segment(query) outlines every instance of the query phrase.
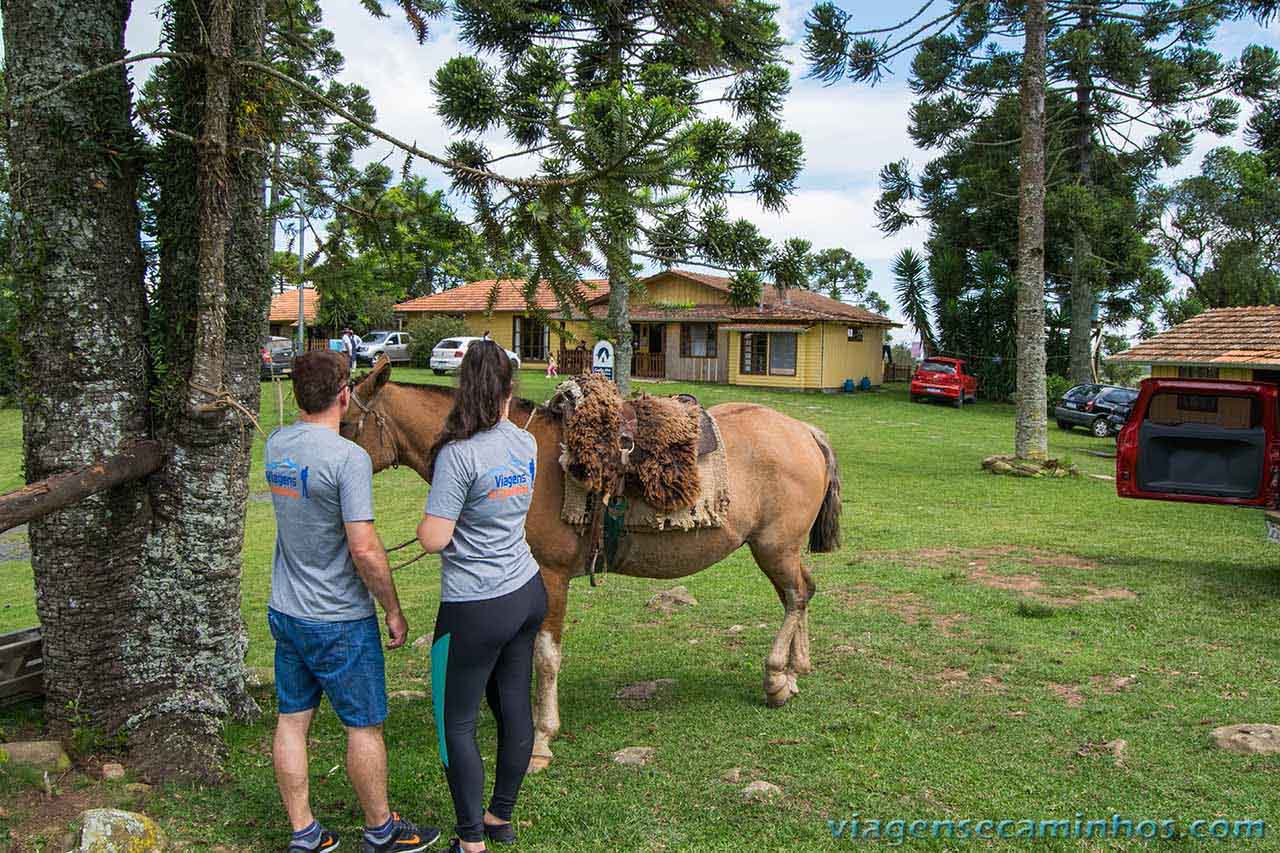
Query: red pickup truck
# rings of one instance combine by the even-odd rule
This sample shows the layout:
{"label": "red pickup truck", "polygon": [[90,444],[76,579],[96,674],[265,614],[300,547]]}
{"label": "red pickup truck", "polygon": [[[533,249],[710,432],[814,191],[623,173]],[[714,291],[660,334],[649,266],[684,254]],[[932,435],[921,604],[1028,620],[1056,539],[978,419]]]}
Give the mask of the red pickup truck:
{"label": "red pickup truck", "polygon": [[[1129,417],[1117,437],[1116,486],[1120,497],[1234,505],[1280,510],[1280,386],[1268,382],[1155,378],[1144,380]],[[1271,521],[1268,536],[1280,538],[1280,528]]]}
{"label": "red pickup truck", "polygon": [[930,357],[923,361],[913,375],[910,385],[910,397],[913,402],[928,399],[941,399],[949,402],[957,408],[961,408],[965,402],[975,402],[977,393],[977,378],[965,370],[966,362],[961,359],[945,357]]}

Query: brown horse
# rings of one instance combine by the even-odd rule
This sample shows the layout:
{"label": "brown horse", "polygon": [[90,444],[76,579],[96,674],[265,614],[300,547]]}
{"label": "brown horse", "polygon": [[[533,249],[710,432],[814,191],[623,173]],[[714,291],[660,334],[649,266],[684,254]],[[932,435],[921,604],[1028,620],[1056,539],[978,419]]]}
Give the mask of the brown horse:
{"label": "brown horse", "polygon": [[[827,552],[839,547],[840,479],[836,456],[823,431],[763,406],[729,402],[712,408],[726,445],[731,502],[725,525],[717,529],[636,533],[618,574],[666,579],[686,576],[715,564],[746,544],[774,587],[785,610],[784,620],[765,662],[764,690],[769,706],[780,706],[797,692],[796,676],[810,672],[807,606],[816,588],[802,557],[806,542],[814,552]],[[562,521],[563,477],[559,461],[562,428],[556,417],[526,401],[514,400],[509,414],[513,422],[528,429],[537,439],[538,454],[534,493],[525,532],[548,591],[549,608],[535,644],[535,667],[538,679],[532,771],[546,767],[551,758],[550,742],[560,730],[557,679],[569,581],[584,572],[586,548],[576,529]],[[342,419],[341,435],[358,443],[370,454],[375,471],[403,464],[426,478],[427,455],[453,402],[453,391],[448,387],[390,382],[390,364],[382,360],[355,386],[352,403]]]}

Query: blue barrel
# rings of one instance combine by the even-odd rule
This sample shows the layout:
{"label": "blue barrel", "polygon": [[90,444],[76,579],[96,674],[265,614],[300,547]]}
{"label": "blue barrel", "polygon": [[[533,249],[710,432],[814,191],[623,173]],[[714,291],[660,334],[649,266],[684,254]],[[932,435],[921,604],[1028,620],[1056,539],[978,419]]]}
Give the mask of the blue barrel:
{"label": "blue barrel", "polygon": [[846,379],[843,384],[842,388],[845,393],[852,393],[855,389],[855,385],[853,379]]}

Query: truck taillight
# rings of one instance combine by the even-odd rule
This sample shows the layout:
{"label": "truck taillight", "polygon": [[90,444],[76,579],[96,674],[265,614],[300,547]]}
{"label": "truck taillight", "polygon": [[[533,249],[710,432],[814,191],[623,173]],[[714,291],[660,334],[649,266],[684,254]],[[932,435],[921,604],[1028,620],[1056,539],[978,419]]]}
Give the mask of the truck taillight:
{"label": "truck taillight", "polygon": [[264,347],[261,351],[262,359],[265,362],[271,362],[272,360],[271,354],[269,349]]}
{"label": "truck taillight", "polygon": [[454,354],[455,357],[460,359],[464,357],[465,354],[463,350],[457,350]]}

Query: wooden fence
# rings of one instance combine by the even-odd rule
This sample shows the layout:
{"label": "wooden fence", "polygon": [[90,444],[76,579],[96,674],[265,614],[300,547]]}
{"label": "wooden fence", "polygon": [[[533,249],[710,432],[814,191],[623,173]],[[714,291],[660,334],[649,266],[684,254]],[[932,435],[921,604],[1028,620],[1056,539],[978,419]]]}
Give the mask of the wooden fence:
{"label": "wooden fence", "polygon": [[886,364],[884,367],[884,376],[883,380],[885,383],[894,382],[909,382],[914,372],[914,367],[909,364]]}
{"label": "wooden fence", "polygon": [[38,627],[0,635],[0,706],[28,697],[41,695],[43,691],[42,631]]}

